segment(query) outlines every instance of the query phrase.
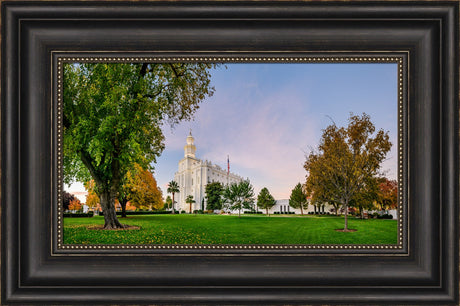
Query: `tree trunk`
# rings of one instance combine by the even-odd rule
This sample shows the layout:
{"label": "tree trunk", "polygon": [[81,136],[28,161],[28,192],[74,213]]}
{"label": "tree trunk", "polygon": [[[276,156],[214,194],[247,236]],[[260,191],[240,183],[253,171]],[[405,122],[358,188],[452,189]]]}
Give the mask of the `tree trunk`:
{"label": "tree trunk", "polygon": [[115,204],[115,197],[111,195],[109,191],[105,191],[101,193],[100,198],[101,206],[103,211],[105,224],[104,225],[104,229],[105,229],[125,228],[124,227],[118,220],[116,214],[115,207],[114,202]]}
{"label": "tree trunk", "polygon": [[270,216],[268,210],[267,206],[266,209],[266,213],[268,216],[269,217]]}
{"label": "tree trunk", "polygon": [[344,207],[345,211],[344,210],[345,216],[344,230],[347,231],[348,229],[348,202],[346,199]]}
{"label": "tree trunk", "polygon": [[238,216],[240,219],[240,211],[242,210],[238,209]]}
{"label": "tree trunk", "polygon": [[190,211],[189,211],[191,215],[192,211],[192,203],[190,201],[189,205],[190,203]]}
{"label": "tree trunk", "polygon": [[302,217],[303,216],[303,212],[302,203],[300,206],[301,212]]}
{"label": "tree trunk", "polygon": [[126,207],[128,200],[126,198],[122,198],[120,201],[120,203],[122,210],[122,216],[120,217],[125,218],[127,217],[126,212]]}
{"label": "tree trunk", "polygon": [[174,205],[174,197],[175,193],[173,191],[172,196],[172,213],[175,214]]}

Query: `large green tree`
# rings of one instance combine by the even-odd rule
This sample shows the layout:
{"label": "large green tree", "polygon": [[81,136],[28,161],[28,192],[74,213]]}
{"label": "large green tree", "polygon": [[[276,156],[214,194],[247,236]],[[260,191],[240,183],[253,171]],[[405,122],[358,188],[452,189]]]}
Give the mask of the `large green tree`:
{"label": "large green tree", "polygon": [[344,231],[348,231],[348,208],[351,200],[365,188],[367,182],[372,178],[377,176],[381,163],[391,148],[388,132],[381,130],[375,131],[375,127],[366,113],[361,116],[355,115],[350,115],[348,126],[340,128],[333,124],[324,129],[317,152],[311,152],[307,157],[304,166],[307,172],[306,190],[314,196],[316,192],[323,196],[328,196],[329,200],[341,203],[345,213]]}
{"label": "large green tree", "polygon": [[308,208],[308,204],[307,195],[304,191],[304,190],[303,186],[299,183],[298,183],[291,192],[291,193],[289,201],[289,205],[294,208],[300,208],[301,212],[301,215],[303,215],[303,210]]}
{"label": "large green tree", "polygon": [[266,211],[267,216],[269,216],[269,209],[273,207],[276,203],[276,201],[269,191],[265,186],[264,188],[262,188],[258,195],[257,200],[257,206],[262,209],[265,209]]}
{"label": "large green tree", "polygon": [[181,121],[192,119],[201,102],[215,90],[210,86],[210,69],[215,65],[204,63],[189,64],[183,63],[170,63],[166,64],[156,63],[94,63],[76,64],[70,63],[64,65],[63,95],[64,171],[66,183],[76,180],[83,182],[94,179],[96,186],[95,190],[100,198],[105,220],[104,229],[123,228],[116,216],[114,204],[122,183],[123,178],[136,162],[144,169],[149,169],[164,149],[164,137],[161,127],[167,123],[173,126]]}
{"label": "large green tree", "polygon": [[238,216],[241,217],[241,209],[245,208],[246,209],[253,209],[254,199],[254,194],[253,187],[249,180],[244,180],[238,183],[232,183],[225,188],[223,193],[224,201],[227,207],[233,210],[238,210]]}
{"label": "large green tree", "polygon": [[206,185],[205,190],[205,196],[207,204],[206,207],[207,210],[217,210],[222,209],[222,203],[223,201],[222,196],[224,188],[222,184],[219,182],[211,182]]}

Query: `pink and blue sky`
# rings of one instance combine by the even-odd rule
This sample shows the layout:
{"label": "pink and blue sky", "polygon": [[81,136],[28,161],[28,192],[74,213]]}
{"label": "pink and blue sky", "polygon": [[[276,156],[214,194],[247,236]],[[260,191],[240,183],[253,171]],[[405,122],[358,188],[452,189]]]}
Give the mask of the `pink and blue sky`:
{"label": "pink and blue sky", "polygon": [[[168,182],[172,180],[177,169],[178,162],[184,155],[183,149],[186,137],[191,129],[197,149],[196,156],[201,159],[206,159],[226,169],[229,154],[231,171],[245,178],[249,178],[254,187],[256,196],[262,187],[267,187],[275,199],[288,199],[292,189],[296,184],[305,182],[306,173],[303,167],[306,153],[317,147],[323,129],[334,121],[338,126],[346,126],[350,113],[359,114],[368,113],[377,129],[388,131],[393,146],[381,168],[390,179],[396,179],[397,161],[397,65],[388,63],[362,64],[284,64],[227,64],[212,71],[212,84],[216,90],[213,96],[203,101],[192,122],[182,122],[173,129],[168,126],[163,128],[166,139],[166,148],[157,161],[154,174],[165,197]],[[82,184],[76,184],[65,189],[78,191],[82,189]]]}
{"label": "pink and blue sky", "polygon": [[388,178],[395,179],[397,166],[397,64],[378,64],[230,64],[212,71],[212,83],[216,90],[214,95],[203,102],[196,114],[194,121],[182,123],[172,130],[168,127],[163,128],[166,138],[166,148],[155,166],[155,176],[165,194],[168,182],[172,180],[179,160],[184,156],[185,139],[191,128],[197,149],[196,156],[201,159],[208,159],[226,169],[229,154],[231,172],[251,180],[256,194],[266,186],[276,199],[288,198],[293,187],[299,182],[304,183],[306,173],[303,167],[306,153],[317,146],[323,129],[334,121],[338,126],[346,126],[351,111],[356,114],[368,113],[377,129],[381,128],[389,132],[391,141],[394,145],[382,167]]}

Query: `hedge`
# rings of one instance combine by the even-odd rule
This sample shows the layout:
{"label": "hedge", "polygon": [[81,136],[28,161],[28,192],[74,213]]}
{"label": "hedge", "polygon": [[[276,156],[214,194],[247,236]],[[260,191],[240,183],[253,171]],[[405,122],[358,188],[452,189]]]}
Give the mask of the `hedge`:
{"label": "hedge", "polygon": [[[162,214],[170,214],[173,212],[169,211],[128,211],[127,210],[126,215],[145,215]],[[122,212],[121,211],[117,211],[116,214],[117,216],[121,216],[122,214]],[[100,212],[99,215],[103,216],[103,212]]]}
{"label": "hedge", "polygon": [[79,217],[93,217],[94,213],[92,212],[88,212],[90,213],[64,213],[63,216],[66,217],[78,218]]}

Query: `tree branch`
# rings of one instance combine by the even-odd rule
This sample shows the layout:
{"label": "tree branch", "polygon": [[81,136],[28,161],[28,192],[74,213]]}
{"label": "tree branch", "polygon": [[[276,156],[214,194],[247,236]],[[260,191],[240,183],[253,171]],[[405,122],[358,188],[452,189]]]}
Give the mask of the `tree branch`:
{"label": "tree branch", "polygon": [[81,150],[78,152],[80,156],[82,161],[89,171],[91,175],[98,185],[102,186],[103,185],[103,181],[102,180],[99,176],[97,172],[97,171],[93,165],[93,161],[90,155],[86,152],[82,150]]}

